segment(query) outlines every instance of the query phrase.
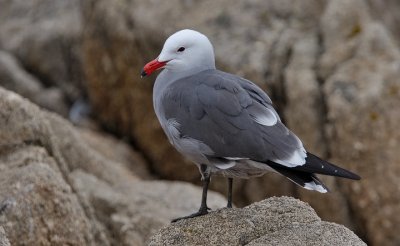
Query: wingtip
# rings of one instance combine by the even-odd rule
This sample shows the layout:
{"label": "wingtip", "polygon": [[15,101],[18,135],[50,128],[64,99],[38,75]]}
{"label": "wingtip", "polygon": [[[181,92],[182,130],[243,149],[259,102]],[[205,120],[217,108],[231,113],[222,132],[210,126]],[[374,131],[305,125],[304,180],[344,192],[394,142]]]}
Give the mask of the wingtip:
{"label": "wingtip", "polygon": [[357,180],[361,180],[362,179],[361,176],[360,176],[356,174],[351,172],[352,176],[352,178],[350,179]]}
{"label": "wingtip", "polygon": [[361,180],[361,176],[360,176],[357,174],[351,171],[341,168],[342,172],[342,175],[338,176],[339,177],[355,180]]}
{"label": "wingtip", "polygon": [[[341,178],[345,178],[355,180],[360,180],[361,178],[359,175],[353,172],[335,165],[325,160],[324,160],[317,156],[309,152],[307,152],[307,160],[306,158],[307,164],[318,167],[321,166],[325,169],[319,169],[309,170],[309,171],[320,174],[339,177]],[[330,170],[326,167],[330,167],[331,171],[327,171]],[[325,163],[322,166],[321,163]]]}

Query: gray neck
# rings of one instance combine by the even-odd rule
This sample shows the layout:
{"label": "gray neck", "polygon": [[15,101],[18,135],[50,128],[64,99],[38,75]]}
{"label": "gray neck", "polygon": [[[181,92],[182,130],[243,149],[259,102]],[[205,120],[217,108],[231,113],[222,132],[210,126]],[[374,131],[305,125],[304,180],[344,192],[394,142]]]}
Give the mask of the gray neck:
{"label": "gray neck", "polygon": [[165,80],[168,80],[168,82],[172,82],[180,79],[186,77],[196,74],[203,71],[211,69],[215,69],[215,63],[210,63],[210,65],[205,65],[194,67],[192,69],[180,71],[169,69],[167,68],[162,71],[158,76],[156,80],[156,84],[158,80],[163,80],[165,83]]}
{"label": "gray neck", "polygon": [[164,69],[158,76],[155,82],[155,83],[153,91],[153,96],[160,96],[166,87],[175,81],[185,77],[191,76],[200,72],[211,69],[215,69],[215,65],[211,63],[211,65],[195,67],[189,70],[179,71],[167,69]]}

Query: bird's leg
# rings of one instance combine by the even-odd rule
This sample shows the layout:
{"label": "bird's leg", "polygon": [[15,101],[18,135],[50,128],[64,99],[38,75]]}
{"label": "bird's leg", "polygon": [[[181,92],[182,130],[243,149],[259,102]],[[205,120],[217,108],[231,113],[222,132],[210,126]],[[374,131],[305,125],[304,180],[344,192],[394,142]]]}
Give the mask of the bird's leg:
{"label": "bird's leg", "polygon": [[194,213],[190,215],[174,219],[171,222],[173,223],[183,219],[192,218],[203,215],[208,214],[207,197],[208,187],[210,180],[211,173],[207,173],[207,166],[203,164],[201,164],[200,169],[202,175],[203,187],[202,196],[201,205],[198,212]]}
{"label": "bird's leg", "polygon": [[207,166],[205,165],[201,165],[201,170],[203,174],[204,179],[203,180],[203,187],[201,205],[199,211],[200,212],[204,210],[205,210],[205,213],[199,215],[207,214],[209,209],[207,205],[207,200],[208,186],[210,182],[210,180],[211,174],[206,172]]}
{"label": "bird's leg", "polygon": [[233,182],[233,178],[228,178],[228,197],[227,195],[228,200],[227,204],[227,208],[232,208],[232,190]]}

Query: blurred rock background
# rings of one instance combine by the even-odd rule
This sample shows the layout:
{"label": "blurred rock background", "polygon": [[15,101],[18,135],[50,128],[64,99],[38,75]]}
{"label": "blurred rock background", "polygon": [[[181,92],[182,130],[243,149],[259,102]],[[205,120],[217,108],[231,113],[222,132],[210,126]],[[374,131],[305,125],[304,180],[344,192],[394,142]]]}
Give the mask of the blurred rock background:
{"label": "blurred rock background", "polygon": [[[191,185],[164,180],[180,180],[199,184],[198,168],[183,159],[168,143],[156,119],[152,106],[152,88],[155,76],[140,80],[139,71],[146,62],[157,56],[166,37],[181,28],[191,28],[207,34],[215,48],[218,67],[253,80],[269,93],[285,122],[303,141],[308,150],[358,173],[364,178],[359,182],[322,177],[333,192],[326,195],[299,189],[285,179],[273,174],[250,180],[234,180],[234,202],[240,207],[273,195],[293,196],[309,203],[323,220],[344,224],[370,245],[399,245],[400,203],[400,133],[397,126],[400,121],[400,2],[395,0],[343,0],[331,1],[309,0],[296,1],[284,0],[252,1],[130,0],[52,0],[0,0],[0,86],[8,90],[1,89],[0,122],[0,223],[12,245],[20,241],[29,245],[34,240],[47,244],[56,242],[75,244],[103,242],[110,244],[144,243],[154,231],[173,217],[197,209],[200,191]],[[40,110],[7,90],[14,91],[37,105],[70,120],[77,128],[54,114]],[[213,190],[226,194],[226,180],[214,177],[212,184]],[[216,193],[213,206],[223,206],[225,200]],[[60,222],[75,225],[60,229]],[[17,222],[28,216],[28,223]],[[49,220],[40,219],[44,213]]]}

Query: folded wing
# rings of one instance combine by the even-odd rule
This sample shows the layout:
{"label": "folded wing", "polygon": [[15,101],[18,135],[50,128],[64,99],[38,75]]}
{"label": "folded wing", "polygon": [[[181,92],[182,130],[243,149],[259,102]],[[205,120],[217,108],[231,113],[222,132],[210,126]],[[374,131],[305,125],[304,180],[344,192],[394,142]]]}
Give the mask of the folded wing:
{"label": "folded wing", "polygon": [[178,130],[182,138],[194,139],[207,145],[213,152],[212,157],[248,158],[260,162],[272,161],[286,167],[293,167],[300,166],[305,164],[306,153],[300,140],[284,126],[272,105],[270,99],[262,90],[252,83],[239,77],[216,70],[208,70],[193,76],[181,79],[171,84],[163,96],[162,101],[166,119],[173,119],[180,124]]}

